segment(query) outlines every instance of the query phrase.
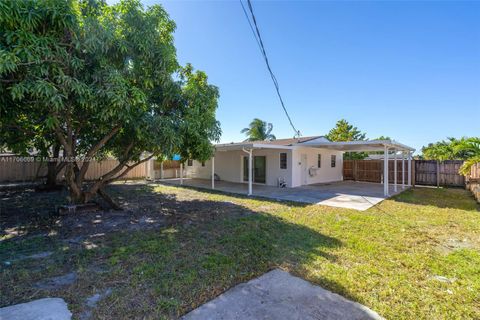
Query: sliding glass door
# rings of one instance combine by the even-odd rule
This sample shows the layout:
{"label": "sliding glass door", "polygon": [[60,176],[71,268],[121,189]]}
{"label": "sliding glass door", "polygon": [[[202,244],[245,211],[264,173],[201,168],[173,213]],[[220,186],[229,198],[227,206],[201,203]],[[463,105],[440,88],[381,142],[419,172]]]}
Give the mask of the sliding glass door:
{"label": "sliding glass door", "polygon": [[[253,182],[258,183],[266,183],[266,157],[264,156],[254,156],[253,159]],[[243,179],[244,181],[248,181],[248,157],[243,157]]]}

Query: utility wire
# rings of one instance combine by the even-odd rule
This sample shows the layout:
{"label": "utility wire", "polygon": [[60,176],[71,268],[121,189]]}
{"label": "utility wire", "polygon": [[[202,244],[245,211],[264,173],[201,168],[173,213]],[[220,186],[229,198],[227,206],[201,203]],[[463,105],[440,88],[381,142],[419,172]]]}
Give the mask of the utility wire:
{"label": "utility wire", "polygon": [[244,14],[247,20],[253,35],[257,43],[258,47],[259,48],[262,55],[264,55],[263,54],[260,43],[258,39],[257,35],[254,29],[249,16],[246,10],[242,0],[240,0],[240,3],[242,7]]}
{"label": "utility wire", "polygon": [[300,137],[301,135],[300,131],[296,129],[285,106],[283,99],[281,95],[278,82],[270,66],[268,58],[261,36],[257,22],[255,16],[251,2],[251,0],[247,0],[249,10],[251,14],[254,26],[255,26],[255,31],[244,6],[242,0],[240,0],[241,5],[245,14],[247,20],[254,35],[256,41],[259,47],[273,82],[279,99],[282,107],[284,111],[291,126],[295,133],[295,137]]}

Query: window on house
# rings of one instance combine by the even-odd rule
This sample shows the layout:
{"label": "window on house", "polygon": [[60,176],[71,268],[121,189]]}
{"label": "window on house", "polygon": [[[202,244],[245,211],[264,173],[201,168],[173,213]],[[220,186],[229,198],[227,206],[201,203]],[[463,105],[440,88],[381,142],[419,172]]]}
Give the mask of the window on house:
{"label": "window on house", "polygon": [[317,163],[317,167],[320,168],[321,168],[321,154],[318,154]]}
{"label": "window on house", "polygon": [[202,167],[205,167],[205,161],[202,161],[201,163]]}
{"label": "window on house", "polygon": [[336,155],[331,155],[331,167],[336,167]]}
{"label": "window on house", "polygon": [[287,153],[280,153],[280,169],[287,169]]}
{"label": "window on house", "polygon": [[187,166],[193,166],[193,160],[192,159],[188,159],[187,162]]}

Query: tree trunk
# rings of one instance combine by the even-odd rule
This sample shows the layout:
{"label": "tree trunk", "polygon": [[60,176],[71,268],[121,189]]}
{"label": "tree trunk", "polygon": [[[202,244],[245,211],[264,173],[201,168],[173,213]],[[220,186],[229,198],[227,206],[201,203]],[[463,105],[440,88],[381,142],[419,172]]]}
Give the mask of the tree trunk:
{"label": "tree trunk", "polygon": [[[69,190],[71,202],[77,204],[84,204],[93,200],[97,194],[106,200],[112,208],[117,209],[121,208],[105,193],[104,187],[112,182],[117,180],[123,177],[131,170],[140,164],[152,158],[153,154],[148,157],[137,162],[132,165],[128,165],[130,159],[134,156],[131,151],[134,146],[134,142],[131,142],[124,150],[119,164],[114,168],[99,178],[86,190],[84,183],[85,176],[89,166],[88,162],[84,162],[80,168],[75,160],[66,164],[65,179]],[[76,155],[76,141],[74,133],[68,121],[65,128],[58,126],[55,127],[55,132],[60,143],[63,146],[66,157],[75,159]],[[121,129],[118,124],[106,135],[95,144],[86,154],[87,158],[94,157],[97,152]]]}
{"label": "tree trunk", "polygon": [[57,185],[57,166],[56,162],[50,161],[48,162],[47,163],[47,172],[46,181],[45,185],[47,189],[50,188],[55,188]]}
{"label": "tree trunk", "polygon": [[114,210],[121,210],[121,207],[106,193],[105,188],[107,185],[125,176],[126,174],[137,166],[147,161],[153,157],[152,155],[139,161],[132,165],[128,165],[126,160],[119,163],[115,168],[108,172],[98,179],[87,189],[83,186],[84,178],[77,178],[82,174],[75,163],[68,163],[65,176],[69,189],[71,202],[78,204],[84,204],[92,201],[98,193]]}
{"label": "tree trunk", "polygon": [[46,180],[45,184],[42,185],[38,188],[43,191],[56,190],[60,189],[62,187],[57,182],[57,177],[65,165],[64,163],[58,163],[57,159],[58,160],[60,152],[60,144],[56,144],[53,149],[52,155],[47,162],[47,171]]}

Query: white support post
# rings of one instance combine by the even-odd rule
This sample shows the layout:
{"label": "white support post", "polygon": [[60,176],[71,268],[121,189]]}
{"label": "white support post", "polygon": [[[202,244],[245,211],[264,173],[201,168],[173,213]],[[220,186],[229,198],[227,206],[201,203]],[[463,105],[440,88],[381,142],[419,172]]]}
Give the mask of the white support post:
{"label": "white support post", "polygon": [[411,162],[412,158],[411,152],[408,152],[408,170],[407,183],[410,188],[412,184],[411,185],[412,170],[412,166]]}
{"label": "white support post", "polygon": [[160,165],[160,179],[163,179],[164,177],[163,160]]}
{"label": "white support post", "polygon": [[406,152],[402,151],[402,189],[406,188],[405,187],[405,153]]}
{"label": "white support post", "polygon": [[180,185],[183,185],[183,163],[181,163],[180,166]]}
{"label": "white support post", "polygon": [[384,196],[387,197],[389,193],[389,187],[388,168],[388,149],[386,145],[384,148]]}
{"label": "white support post", "polygon": [[397,178],[398,174],[397,170],[397,151],[398,150],[394,149],[394,191],[397,192]]}
{"label": "white support post", "polygon": [[251,196],[252,194],[252,187],[253,181],[252,183],[253,177],[252,178],[253,168],[253,161],[252,156],[253,150],[251,149],[249,149],[248,153],[249,157],[248,162],[249,163],[248,168],[249,172],[248,173],[248,195]]}
{"label": "white support post", "polygon": [[215,159],[216,158],[212,157],[211,162],[212,166],[211,179],[211,188],[214,189],[215,189]]}

